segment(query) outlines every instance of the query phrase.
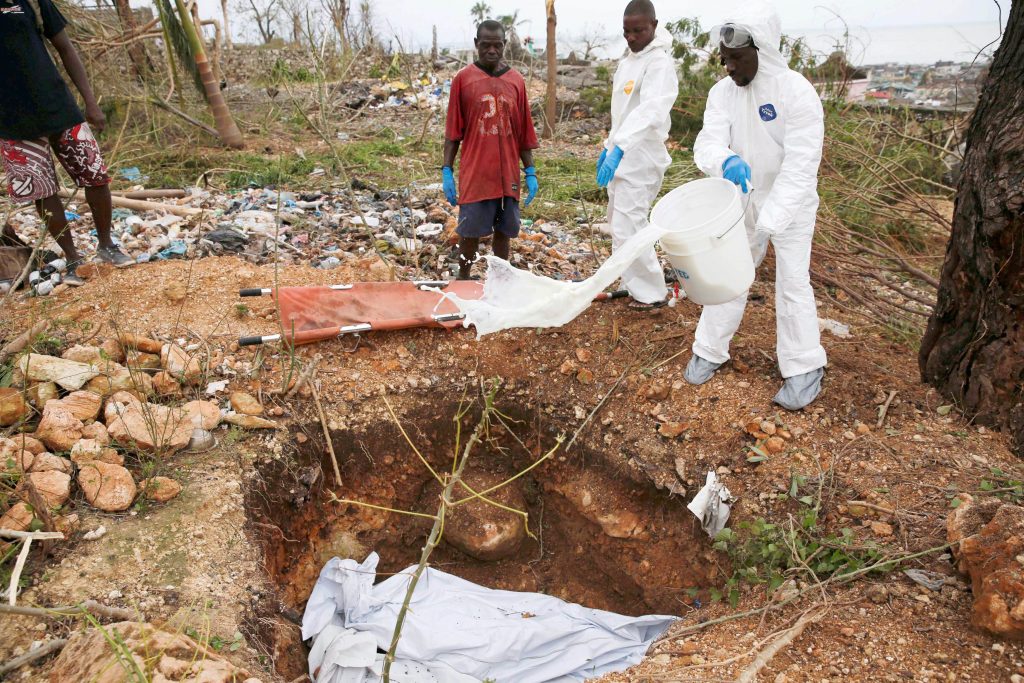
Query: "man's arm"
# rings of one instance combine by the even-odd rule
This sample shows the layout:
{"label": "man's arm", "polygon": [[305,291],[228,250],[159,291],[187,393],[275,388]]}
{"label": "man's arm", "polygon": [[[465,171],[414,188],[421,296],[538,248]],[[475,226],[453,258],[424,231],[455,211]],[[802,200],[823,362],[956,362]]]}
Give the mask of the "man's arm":
{"label": "man's arm", "polygon": [[533,149],[524,149],[520,151],[520,158],[524,169],[534,166],[533,155]]}
{"label": "man's arm", "polygon": [[90,125],[98,131],[102,131],[106,124],[105,116],[99,107],[87,76],[85,69],[75,48],[67,35],[66,31],[62,30],[50,39],[58,53],[65,68],[72,81],[79,92],[85,104],[85,116]]}
{"label": "man's arm", "polygon": [[454,164],[461,144],[461,140],[454,140],[446,138],[445,140],[444,147],[443,166],[454,168]]}
{"label": "man's arm", "polygon": [[713,86],[707,99],[702,128],[696,138],[693,148],[695,164],[707,175],[713,177],[723,177],[722,163],[736,153],[731,148],[731,126],[729,113],[727,109],[725,84],[721,81],[722,85]]}

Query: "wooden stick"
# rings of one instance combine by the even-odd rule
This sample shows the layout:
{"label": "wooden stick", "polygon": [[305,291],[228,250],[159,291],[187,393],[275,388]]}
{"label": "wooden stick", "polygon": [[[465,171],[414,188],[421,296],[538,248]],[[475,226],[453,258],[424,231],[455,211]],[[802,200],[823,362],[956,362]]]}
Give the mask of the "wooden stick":
{"label": "wooden stick", "polygon": [[756,657],[741,673],[736,679],[736,683],[753,683],[757,678],[758,674],[778,652],[792,644],[802,633],[805,627],[810,623],[818,621],[828,610],[817,610],[814,614],[809,611],[798,620],[796,624],[762,651]]}
{"label": "wooden stick", "polygon": [[883,425],[888,410],[897,392],[896,390],[891,390],[888,395],[889,396],[880,410],[878,420],[876,424],[876,429],[880,429]]}
{"label": "wooden stick", "polygon": [[[43,332],[50,326],[56,323],[63,316],[58,315],[50,316],[34,324],[31,328],[27,330],[0,349],[0,363],[6,361],[9,357],[18,353],[24,349],[32,339]],[[75,320],[85,314],[92,307],[86,306],[82,306],[70,314],[70,319]]]}
{"label": "wooden stick", "polygon": [[71,617],[77,617],[89,613],[95,616],[117,621],[127,621],[136,619],[139,615],[127,609],[106,606],[93,600],[86,600],[79,606],[65,606],[49,608],[44,608],[6,605],[0,604],[0,614],[10,614],[48,618]]}
{"label": "wooden stick", "polygon": [[152,96],[149,101],[156,106],[177,116],[187,122],[199,128],[205,132],[219,139],[216,129],[194,118],[182,111],[176,108],[164,100],[158,97]]}
{"label": "wooden stick", "polygon": [[48,655],[63,648],[67,643],[68,639],[56,639],[47,642],[39,647],[9,661],[0,666],[0,678],[1,678],[25,665]]}
{"label": "wooden stick", "polygon": [[30,550],[32,541],[31,537],[25,539],[21,552],[19,554],[12,572],[9,587],[9,603],[12,607],[15,605],[19,580]]}
{"label": "wooden stick", "polygon": [[[124,197],[112,195],[112,202],[115,207],[126,208],[137,211],[160,211],[184,217],[188,217],[204,213],[204,209],[130,199]],[[62,189],[59,193],[61,197],[68,198],[81,199],[80,192],[72,193]]]}
{"label": "wooden stick", "polygon": [[330,432],[325,413],[321,403],[315,379],[309,382],[314,400],[318,411],[323,431],[331,459],[334,472],[336,485],[342,487],[343,483]]}
{"label": "wooden stick", "polygon": [[142,200],[149,199],[176,199],[188,197],[186,190],[176,189],[150,189],[152,190],[130,191],[120,191],[112,192],[112,196],[118,196],[130,199],[138,199]]}
{"label": "wooden stick", "polygon": [[31,532],[19,531],[8,529],[0,529],[0,537],[22,540],[62,540],[65,538],[63,533],[57,532]]}

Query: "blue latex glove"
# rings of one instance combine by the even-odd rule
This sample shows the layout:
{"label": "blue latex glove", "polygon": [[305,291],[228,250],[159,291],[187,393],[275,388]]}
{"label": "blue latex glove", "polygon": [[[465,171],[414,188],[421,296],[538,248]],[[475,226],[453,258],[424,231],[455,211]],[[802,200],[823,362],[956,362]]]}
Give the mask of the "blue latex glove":
{"label": "blue latex glove", "polygon": [[596,168],[596,172],[595,178],[597,178],[597,174],[599,174],[602,166],[605,162],[607,155],[607,148],[603,149],[597,162]]}
{"label": "blue latex glove", "polygon": [[722,165],[723,177],[728,180],[741,187],[743,193],[748,193],[748,186],[751,176],[751,168],[744,160],[737,155],[733,155],[726,160]]}
{"label": "blue latex glove", "polygon": [[457,205],[457,192],[455,180],[452,168],[447,166],[442,168],[443,186],[444,193],[447,199],[452,206]]}
{"label": "blue latex glove", "polygon": [[536,195],[539,189],[539,185],[535,167],[531,165],[524,170],[528,195],[523,207],[528,207]]}
{"label": "blue latex glove", "polygon": [[624,154],[622,149],[617,145],[606,156],[598,172],[597,181],[599,186],[606,187],[614,177],[617,168]]}

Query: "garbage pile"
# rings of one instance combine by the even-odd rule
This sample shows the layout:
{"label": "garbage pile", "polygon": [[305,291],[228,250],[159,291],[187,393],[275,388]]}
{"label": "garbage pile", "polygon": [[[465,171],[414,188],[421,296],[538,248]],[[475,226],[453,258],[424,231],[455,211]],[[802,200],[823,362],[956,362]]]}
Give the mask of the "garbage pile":
{"label": "garbage pile", "polygon": [[[397,191],[382,190],[357,180],[349,187],[313,192],[292,192],[269,188],[252,188],[226,193],[191,187],[180,197],[141,202],[114,208],[112,235],[115,242],[139,264],[160,260],[236,255],[256,264],[272,262],[306,264],[329,271],[344,264],[362,269],[376,276],[367,279],[451,279],[457,269],[457,210],[442,199],[440,184],[412,185]],[[526,219],[519,238],[513,241],[512,265],[558,279],[579,279],[588,276],[610,252],[608,242],[597,226],[590,227],[581,219],[574,225]],[[90,220],[76,212],[87,213],[85,202],[73,202],[68,206],[77,245],[87,262],[96,253],[95,231],[84,229]],[[38,296],[59,290],[59,274],[65,264],[58,259],[34,273],[31,291]],[[10,223],[25,243],[34,244],[43,225],[34,213],[24,212],[11,216]],[[94,269],[88,268],[79,274],[88,279]],[[115,206],[126,203],[115,197]]]}

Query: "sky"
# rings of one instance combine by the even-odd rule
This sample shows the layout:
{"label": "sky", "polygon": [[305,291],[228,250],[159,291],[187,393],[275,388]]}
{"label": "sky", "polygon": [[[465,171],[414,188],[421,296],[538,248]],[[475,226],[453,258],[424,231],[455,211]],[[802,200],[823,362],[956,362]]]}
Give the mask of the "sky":
{"label": "sky", "polygon": [[[969,62],[977,50],[1000,35],[1000,4],[1004,26],[1011,0],[775,0],[785,34],[806,36],[816,50],[827,51],[844,32],[844,20],[850,31],[853,61],[866,64],[893,61],[929,63],[943,58]],[[471,47],[474,27],[469,10],[476,0],[373,0],[376,28],[381,36],[396,36],[408,50],[429,47],[432,27],[436,24],[441,47]],[[619,56],[626,45],[620,35],[623,0],[555,0],[559,23],[559,53],[567,53],[584,34],[607,36],[608,45],[603,56]],[[738,0],[654,0],[662,22],[697,16],[705,27],[718,23]],[[494,16],[519,11],[521,36],[532,36],[539,45],[543,45],[545,29],[544,0],[486,0]],[[220,16],[220,0],[198,0],[203,16]],[[239,17],[233,20],[235,34],[245,22]],[[232,8],[244,0],[230,0]]]}

